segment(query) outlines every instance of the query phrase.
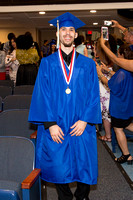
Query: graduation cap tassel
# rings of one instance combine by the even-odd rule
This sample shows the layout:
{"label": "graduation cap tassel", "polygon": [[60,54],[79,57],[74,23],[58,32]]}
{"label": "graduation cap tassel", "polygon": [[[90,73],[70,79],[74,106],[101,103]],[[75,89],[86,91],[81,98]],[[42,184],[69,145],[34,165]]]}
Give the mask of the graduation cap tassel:
{"label": "graduation cap tassel", "polygon": [[59,20],[57,20],[57,43],[56,48],[59,49]]}

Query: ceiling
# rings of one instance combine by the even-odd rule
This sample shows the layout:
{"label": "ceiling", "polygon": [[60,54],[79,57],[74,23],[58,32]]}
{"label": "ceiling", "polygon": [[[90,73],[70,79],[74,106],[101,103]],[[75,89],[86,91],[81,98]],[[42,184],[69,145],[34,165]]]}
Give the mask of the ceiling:
{"label": "ceiling", "polygon": [[[55,4],[55,3],[58,4],[70,4],[85,3],[100,3],[115,2],[115,3],[118,2],[127,2],[126,0],[107,0],[109,1],[105,0],[56,0],[56,3],[55,0],[48,0],[50,1],[44,0],[20,0],[22,1],[18,0],[0,0],[0,6],[11,6],[16,5],[14,6],[19,5],[40,5]],[[128,0],[128,2],[133,2],[132,1],[132,0]]]}
{"label": "ceiling", "polygon": [[[85,28],[89,28],[94,29],[99,28],[104,25],[104,20],[112,20],[112,19],[116,20],[122,25],[126,27],[131,26],[133,26],[133,4],[132,2],[122,3],[124,2],[114,3],[97,3],[89,4],[91,3],[83,4],[66,4],[60,5],[56,4],[50,5],[40,5],[18,6],[1,6],[1,3],[0,6],[0,27],[1,29],[20,28],[29,28],[42,29],[46,29],[53,28],[49,26],[49,25],[48,21],[66,12],[70,12],[74,15],[79,18],[86,24]],[[122,11],[123,16],[124,14],[128,15],[126,17],[122,17],[122,16],[118,14],[118,11]],[[40,16],[39,11],[46,11],[46,15],[41,15]],[[90,13],[91,8],[92,9],[96,9],[98,11],[95,13]],[[99,23],[95,26],[92,24],[95,22]],[[19,0],[13,0],[12,1],[16,2]],[[85,1],[87,0],[83,0],[81,1]],[[94,0],[95,3],[96,0]],[[60,0],[63,1],[65,0]]]}
{"label": "ceiling", "polygon": [[[39,15],[39,12],[22,12],[16,13],[18,12],[12,13],[0,13],[0,28],[12,28],[27,27],[39,29],[46,29],[51,28],[49,25],[48,21],[64,13],[64,11],[50,11],[43,15]],[[93,22],[98,22],[97,28],[103,26],[103,21],[105,20],[109,20],[114,19],[118,21],[121,25],[126,26],[133,26],[133,19],[131,19],[125,18],[119,15],[118,14],[116,9],[112,9],[114,10],[97,10],[97,12],[92,14],[88,10],[70,11],[70,12],[83,21],[86,25],[85,27],[88,28],[93,28],[97,27],[93,25]]]}

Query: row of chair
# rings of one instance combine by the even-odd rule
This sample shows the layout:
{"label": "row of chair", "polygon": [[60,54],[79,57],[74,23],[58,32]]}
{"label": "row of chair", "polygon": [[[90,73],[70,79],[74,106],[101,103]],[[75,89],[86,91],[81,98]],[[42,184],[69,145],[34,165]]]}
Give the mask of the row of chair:
{"label": "row of chair", "polygon": [[4,112],[0,112],[0,171],[3,173],[0,173],[0,199],[9,200],[41,200],[41,183],[40,176],[41,170],[35,168],[35,151],[37,131],[37,126],[33,124],[28,122],[29,109],[31,100],[31,95],[33,90],[33,86],[20,86],[14,87],[13,81],[0,81],[0,110]]}
{"label": "row of chair", "polygon": [[29,109],[11,109],[11,110],[7,110],[0,113],[0,136],[18,136],[28,138],[32,140],[35,145],[36,140],[37,130],[37,126],[34,124],[28,122]]}
{"label": "row of chair", "polygon": [[0,86],[7,86],[12,88],[13,90],[14,86],[14,81],[12,80],[0,80]]}
{"label": "row of chair", "polygon": [[34,86],[32,85],[25,85],[17,86],[13,88],[10,86],[1,86],[0,84],[0,95],[3,100],[6,96],[14,94],[12,95],[32,95]]}
{"label": "row of chair", "polygon": [[41,200],[40,183],[40,169],[34,169],[35,165],[35,152],[34,154],[36,143],[37,129],[36,125],[28,122],[28,118],[29,110],[25,109],[16,110],[10,109],[12,110],[7,110],[0,113],[0,170],[3,173],[0,173],[0,199],[9,200],[9,199],[14,200]]}
{"label": "row of chair", "polygon": [[41,170],[35,168],[35,151],[33,143],[28,138],[20,137],[4,136],[0,136],[0,189],[0,199],[3,200],[41,200],[41,183],[40,176]]}
{"label": "row of chair", "polygon": [[0,98],[0,111],[11,109],[29,109],[30,107],[31,99],[32,95],[8,95],[10,96],[6,96],[4,99]]}

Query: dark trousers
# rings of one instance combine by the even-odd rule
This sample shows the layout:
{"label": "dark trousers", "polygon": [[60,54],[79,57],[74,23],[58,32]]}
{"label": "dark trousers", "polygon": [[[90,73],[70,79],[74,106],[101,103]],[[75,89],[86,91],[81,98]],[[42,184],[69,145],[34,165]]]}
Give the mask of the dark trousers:
{"label": "dark trousers", "polygon": [[[56,186],[57,191],[58,195],[58,200],[71,200],[73,199],[73,195],[69,187],[69,184],[55,184]],[[79,182],[77,182],[77,188],[74,194],[74,195],[76,198],[76,200],[83,200],[83,199],[88,197],[90,190],[90,185]]]}

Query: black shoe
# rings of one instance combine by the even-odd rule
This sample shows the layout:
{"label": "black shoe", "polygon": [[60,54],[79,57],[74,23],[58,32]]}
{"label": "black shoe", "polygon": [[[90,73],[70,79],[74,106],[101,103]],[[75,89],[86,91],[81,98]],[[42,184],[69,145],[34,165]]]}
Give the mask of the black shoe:
{"label": "black shoe", "polygon": [[132,165],[133,163],[133,158],[132,160],[128,160],[128,159],[131,155],[130,154],[126,155],[121,154],[123,155],[122,156],[118,158],[115,158],[115,161],[121,164],[125,163],[126,162],[128,163],[126,164]]}

